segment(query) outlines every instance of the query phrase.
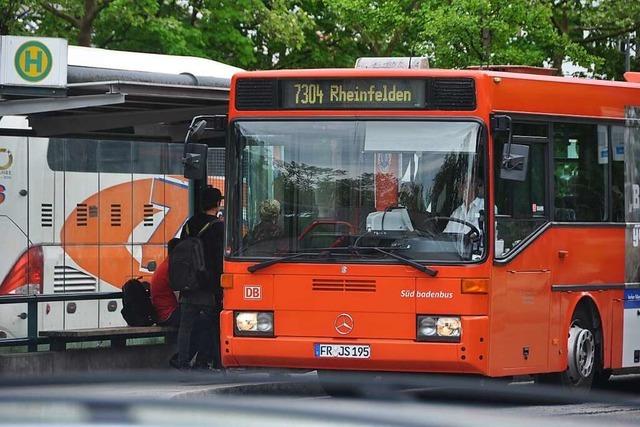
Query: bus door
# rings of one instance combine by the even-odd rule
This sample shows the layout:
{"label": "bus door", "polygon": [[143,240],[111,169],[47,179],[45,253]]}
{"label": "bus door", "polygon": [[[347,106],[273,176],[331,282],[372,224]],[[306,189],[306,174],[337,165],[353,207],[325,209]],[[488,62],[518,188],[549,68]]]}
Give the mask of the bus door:
{"label": "bus door", "polygon": [[[90,139],[62,139],[63,160],[63,203],[65,221],[61,236],[64,253],[60,255],[56,268],[56,280],[54,284],[54,292],[77,293],[94,292],[98,289],[96,275],[99,263],[99,231],[101,227],[99,212],[100,207],[99,186],[99,179],[96,169],[98,162],[98,142]],[[69,301],[64,304],[64,329],[93,328],[98,327],[97,301]]]}
{"label": "bus door", "polygon": [[536,238],[536,234],[548,221],[549,215],[547,187],[549,172],[549,147],[546,125],[513,123],[514,143],[529,146],[528,169],[526,178],[523,182],[500,179],[500,165],[506,138],[496,138],[494,144],[494,199],[496,215],[495,225],[495,263],[491,323],[492,347],[491,364],[496,370],[503,369],[502,374],[517,374],[519,369],[530,372],[537,369],[544,371],[548,364],[551,276],[550,241],[547,233]]}
{"label": "bus door", "polygon": [[[29,266],[28,237],[28,206],[26,194],[28,187],[27,165],[28,161],[28,137],[22,137],[0,136],[0,233],[2,237],[0,245],[0,284],[1,282],[0,294],[25,294],[31,292],[28,272]],[[2,314],[0,318],[0,338],[24,337],[27,333],[26,304],[4,305],[0,308]],[[19,268],[26,265],[28,269]]]}

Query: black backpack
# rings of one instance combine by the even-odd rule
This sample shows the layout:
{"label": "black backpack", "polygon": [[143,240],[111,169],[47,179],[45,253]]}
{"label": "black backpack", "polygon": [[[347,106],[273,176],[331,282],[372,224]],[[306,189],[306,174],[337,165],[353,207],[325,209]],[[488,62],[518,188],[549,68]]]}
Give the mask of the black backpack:
{"label": "black backpack", "polygon": [[148,282],[142,282],[138,279],[131,279],[125,283],[122,289],[122,301],[123,307],[121,311],[122,316],[129,326],[150,326],[154,324],[156,320],[155,310],[152,304],[150,294],[150,286]]}
{"label": "black backpack", "polygon": [[204,225],[200,231],[194,236],[190,236],[188,224],[186,226],[186,234],[173,249],[169,257],[169,281],[171,289],[175,291],[193,291],[205,286],[207,275],[204,252],[204,247],[201,237],[205,232],[217,220],[214,220]]}

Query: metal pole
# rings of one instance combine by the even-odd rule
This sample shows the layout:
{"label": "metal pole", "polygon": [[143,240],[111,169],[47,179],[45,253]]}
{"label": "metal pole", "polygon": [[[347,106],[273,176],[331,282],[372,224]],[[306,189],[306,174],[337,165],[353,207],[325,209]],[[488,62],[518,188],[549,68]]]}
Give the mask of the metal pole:
{"label": "metal pole", "polygon": [[196,184],[194,180],[190,179],[188,183],[189,201],[189,217],[193,216],[196,212]]}
{"label": "metal pole", "polygon": [[625,42],[626,46],[625,53],[625,72],[629,72],[630,70],[630,55],[631,47],[630,34],[629,32],[626,36],[626,40]]}
{"label": "metal pole", "polygon": [[28,331],[27,335],[29,339],[28,350],[30,352],[37,352],[38,334],[38,303],[36,298],[32,298],[27,303],[27,327]]}

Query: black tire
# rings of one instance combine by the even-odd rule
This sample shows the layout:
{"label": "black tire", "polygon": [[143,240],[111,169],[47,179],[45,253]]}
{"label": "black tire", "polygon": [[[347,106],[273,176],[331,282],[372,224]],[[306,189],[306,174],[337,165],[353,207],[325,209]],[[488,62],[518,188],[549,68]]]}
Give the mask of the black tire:
{"label": "black tire", "polygon": [[612,375],[611,370],[601,370],[598,372],[596,372],[592,386],[592,387],[602,389],[607,389],[611,386],[610,379]]}
{"label": "black tire", "polygon": [[602,341],[599,328],[596,328],[593,316],[590,309],[583,306],[576,309],[573,315],[567,340],[567,348],[568,368],[564,372],[538,375],[537,381],[541,383],[561,385],[565,388],[577,391],[586,392],[590,390],[596,378],[600,379],[604,374],[601,353]]}

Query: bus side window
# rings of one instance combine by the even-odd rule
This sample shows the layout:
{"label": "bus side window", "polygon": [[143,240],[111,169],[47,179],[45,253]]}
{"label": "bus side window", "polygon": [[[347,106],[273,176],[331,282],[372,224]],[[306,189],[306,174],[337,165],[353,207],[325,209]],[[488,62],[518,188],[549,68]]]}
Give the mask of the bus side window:
{"label": "bus side window", "polygon": [[607,131],[606,127],[593,124],[572,124],[554,124],[554,163],[555,205],[554,220],[559,221],[579,221],[600,222],[608,219],[606,199],[606,192],[608,176],[608,150]]}
{"label": "bus side window", "polygon": [[610,151],[611,155],[612,184],[611,189],[612,221],[617,222],[625,222],[625,212],[624,187],[625,176],[624,153],[624,134],[625,130],[624,126],[610,126],[611,147]]}
{"label": "bus side window", "polygon": [[[523,241],[547,221],[546,192],[546,179],[545,162],[547,142],[546,138],[538,137],[540,142],[530,142],[529,163],[526,180],[522,182],[507,181],[500,178],[500,162],[495,162],[494,174],[495,178],[496,232],[496,247],[495,254],[496,258],[503,258],[507,256]],[[506,137],[498,137],[494,142],[494,158],[501,158]],[[513,130],[517,130],[515,124]]]}

